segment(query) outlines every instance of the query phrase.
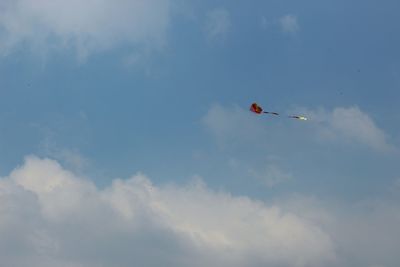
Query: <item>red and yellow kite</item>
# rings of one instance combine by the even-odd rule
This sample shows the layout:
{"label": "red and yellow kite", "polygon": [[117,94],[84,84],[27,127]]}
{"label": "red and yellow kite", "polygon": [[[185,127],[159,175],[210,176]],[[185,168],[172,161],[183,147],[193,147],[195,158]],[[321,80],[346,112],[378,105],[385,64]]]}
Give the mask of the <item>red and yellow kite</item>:
{"label": "red and yellow kite", "polygon": [[[256,103],[252,103],[250,107],[250,111],[259,115],[262,114],[267,114],[278,115],[280,114],[276,112],[264,111],[263,112],[263,108]],[[302,120],[306,121],[307,119],[306,117],[302,116],[294,115],[292,115],[287,117],[300,120]]]}

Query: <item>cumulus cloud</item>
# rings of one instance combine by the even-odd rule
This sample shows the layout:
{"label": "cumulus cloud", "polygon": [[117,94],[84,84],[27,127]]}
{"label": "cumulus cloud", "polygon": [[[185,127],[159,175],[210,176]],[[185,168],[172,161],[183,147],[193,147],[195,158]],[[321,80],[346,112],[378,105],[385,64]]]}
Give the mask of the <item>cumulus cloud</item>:
{"label": "cumulus cloud", "polygon": [[[400,230],[398,226],[400,222],[400,216],[399,202],[386,199],[379,199],[362,202],[355,205],[351,205],[351,210],[344,214],[338,214],[335,224],[330,226],[336,229],[337,246],[348,253],[348,262],[355,266],[383,266],[392,267],[397,266],[400,260],[397,249],[400,245]],[[340,218],[347,218],[341,221]]]}
{"label": "cumulus cloud", "polygon": [[228,11],[226,9],[222,8],[217,8],[208,12],[206,16],[205,30],[207,37],[209,41],[218,41],[223,40],[227,37],[226,36],[230,29],[231,25],[230,15]]}
{"label": "cumulus cloud", "polygon": [[75,49],[80,57],[83,58],[92,53],[109,49],[119,45],[129,45],[137,47],[156,48],[161,47],[165,41],[165,36],[170,18],[170,0],[162,0],[145,1],[141,0],[90,0],[86,1],[74,0],[65,1],[61,0],[6,0],[0,2],[0,52],[7,54],[19,45],[26,44],[38,50],[69,48]]}
{"label": "cumulus cloud", "polygon": [[290,197],[292,198],[280,199],[278,202],[285,211],[294,211],[315,222],[326,232],[330,234],[335,245],[337,254],[336,261],[331,266],[377,266],[396,267],[400,261],[400,258],[397,251],[400,244],[400,230],[398,226],[400,222],[400,216],[399,200],[386,196],[361,200],[354,202],[327,202],[313,197],[297,196]]}
{"label": "cumulus cloud", "polygon": [[298,32],[300,28],[297,18],[297,16],[289,14],[284,16],[279,19],[279,22],[281,29],[283,32],[292,34]]}
{"label": "cumulus cloud", "polygon": [[356,203],[330,204],[313,197],[296,196],[277,199],[268,205],[263,202],[211,190],[200,180],[184,185],[154,185],[148,177],[138,174],[127,180],[116,179],[107,187],[100,189],[92,182],[65,169],[57,161],[30,156],[18,167],[7,176],[0,179],[0,257],[4,266],[42,266],[46,267],[73,266],[105,267],[110,266],[244,266],[380,266],[395,267],[400,260],[397,251],[400,244],[400,232],[398,226],[400,222],[398,201],[387,199],[368,200]]}
{"label": "cumulus cloud", "polygon": [[271,188],[280,184],[288,182],[293,179],[293,175],[283,167],[281,163],[278,163],[279,159],[280,158],[269,155],[265,162],[263,157],[259,160],[253,158],[249,161],[242,159],[233,158],[233,157],[228,160],[228,165],[232,170],[235,173],[242,178],[245,177],[252,178],[248,182],[252,181],[254,183],[263,185],[267,187],[267,188]]}
{"label": "cumulus cloud", "polygon": [[371,117],[356,106],[351,107],[340,107],[334,108],[331,112],[324,109],[303,111],[308,114],[309,114],[311,119],[318,123],[317,128],[321,137],[325,139],[340,139],[366,145],[378,151],[389,151],[395,149],[387,140],[387,136],[383,130],[379,128]]}
{"label": "cumulus cloud", "polygon": [[[311,135],[305,132],[307,126],[311,126],[320,138],[324,140],[333,140],[346,143],[347,142],[360,144],[368,146],[378,151],[389,151],[395,149],[388,141],[388,136],[382,129],[378,127],[372,118],[366,113],[356,106],[350,107],[337,107],[332,110],[328,110],[324,108],[314,109],[301,108],[294,112],[289,113],[299,114],[303,114],[310,119],[303,126],[304,139]],[[261,139],[262,140],[274,134],[278,135],[290,131],[286,128],[294,124],[288,121],[284,124],[277,125],[276,122],[282,120],[269,120],[268,124],[264,123],[265,117],[261,118],[263,122],[259,121],[260,117],[255,116],[248,111],[238,106],[227,107],[216,104],[212,106],[202,120],[205,126],[216,138],[221,143],[234,143],[255,142],[259,144]],[[297,132],[296,136],[301,135],[301,132]]]}
{"label": "cumulus cloud", "polygon": [[253,169],[250,169],[250,173],[263,183],[268,187],[272,187],[277,185],[291,180],[293,175],[275,164],[267,164],[267,165],[261,172]]}
{"label": "cumulus cloud", "polygon": [[351,138],[367,144],[376,149],[386,150],[390,148],[390,146],[386,140],[386,136],[383,130],[381,130],[367,114],[362,112],[358,107],[352,107],[348,108],[337,108],[333,110],[332,117],[332,128],[336,131],[345,135]]}
{"label": "cumulus cloud", "polygon": [[237,106],[226,107],[215,103],[202,118],[202,122],[205,127],[216,139],[220,145],[248,142],[258,142],[257,140],[262,137],[265,132],[265,128],[263,124],[259,122],[257,117],[250,113],[249,111]]}
{"label": "cumulus cloud", "polygon": [[236,197],[224,192],[216,192],[206,187],[201,181],[182,186],[156,186],[142,174],[138,174],[127,180],[115,179],[109,187],[99,189],[90,181],[80,177],[62,167],[55,161],[32,156],[25,159],[25,163],[0,180],[0,256],[5,266],[128,266],[136,265],[141,266],[319,266],[327,264],[335,259],[335,252],[331,237],[312,221],[295,213],[281,210],[277,204],[269,206],[262,202],[253,200],[247,197]]}
{"label": "cumulus cloud", "polygon": [[237,148],[245,146],[249,146],[266,150],[271,150],[275,144],[279,144],[280,151],[285,147],[294,145],[298,146],[305,143],[318,145],[318,141],[329,145],[336,144],[350,145],[354,148],[358,148],[365,147],[375,151],[387,153],[396,152],[398,148],[390,142],[390,136],[381,128],[377,124],[371,116],[357,106],[343,107],[336,107],[331,110],[324,108],[313,109],[303,108],[298,108],[286,113],[289,114],[302,114],[310,119],[305,122],[299,122],[285,118],[285,113],[281,112],[281,117],[256,116],[244,108],[237,106],[224,106],[217,104],[211,107],[202,119],[203,124],[205,128],[215,139],[218,145],[224,148]]}

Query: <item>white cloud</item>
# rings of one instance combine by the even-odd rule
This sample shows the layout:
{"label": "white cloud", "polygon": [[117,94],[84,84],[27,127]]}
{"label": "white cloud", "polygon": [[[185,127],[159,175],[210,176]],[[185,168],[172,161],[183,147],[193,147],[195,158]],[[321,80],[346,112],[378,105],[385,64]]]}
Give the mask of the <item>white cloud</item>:
{"label": "white cloud", "polygon": [[347,136],[348,137],[359,141],[369,145],[374,148],[380,150],[387,150],[391,147],[387,142],[385,133],[381,129],[377,127],[373,120],[365,113],[364,113],[357,107],[352,107],[348,108],[337,108],[333,110],[332,117],[332,128],[336,131]]}
{"label": "white cloud", "polygon": [[[398,226],[400,222],[400,214],[399,203],[383,199],[385,200],[371,201],[351,206],[351,210],[346,214],[337,214],[338,220],[331,227],[336,229],[337,244],[342,250],[347,252],[354,259],[358,260],[360,266],[397,266],[400,260],[398,254],[398,248],[400,245],[400,230]],[[345,220],[340,219],[345,218]]]}
{"label": "white cloud", "polygon": [[116,46],[126,44],[138,47],[143,46],[154,48],[160,48],[165,41],[165,36],[170,18],[170,0],[154,0],[150,1],[138,0],[88,0],[84,1],[76,0],[65,1],[61,0],[5,0],[0,3],[0,51],[5,55],[21,44],[27,44],[37,50],[44,50],[65,48],[66,49],[72,48],[76,50],[80,58],[84,58],[89,54],[99,51],[110,49]]}
{"label": "white cloud", "polygon": [[45,139],[42,144],[42,149],[44,155],[55,159],[59,161],[64,165],[70,168],[76,172],[80,172],[84,170],[90,166],[90,160],[82,155],[77,149],[72,149],[60,148],[53,144],[47,139]]}
{"label": "white cloud", "polygon": [[[293,176],[290,172],[283,168],[281,163],[277,163],[279,162],[280,158],[269,154],[265,163],[262,159],[260,162],[252,157],[250,161],[242,160],[244,159],[230,158],[228,161],[228,165],[234,173],[239,174],[242,178],[245,177],[252,178],[254,183],[261,184],[267,187],[267,188],[271,188],[279,184],[288,182],[292,180]],[[248,180],[249,182],[252,180]]]}
{"label": "white cloud", "polygon": [[283,169],[275,164],[267,164],[267,165],[263,171],[257,171],[253,169],[250,170],[250,173],[263,183],[268,187],[272,187],[277,185],[278,184],[289,181],[292,179],[292,174]]}
{"label": "white cloud", "polygon": [[209,41],[219,41],[224,40],[231,27],[231,23],[230,16],[229,12],[226,9],[222,8],[217,8],[212,10],[207,13],[206,18],[205,29],[207,37]]}
{"label": "white cloud", "polygon": [[290,33],[292,34],[298,32],[300,28],[297,18],[297,16],[289,14],[284,16],[279,19],[279,23],[282,31],[286,33]]}
{"label": "white cloud", "polygon": [[378,151],[389,151],[395,148],[387,142],[387,136],[383,130],[378,127],[370,116],[361,110],[356,106],[351,107],[339,107],[335,108],[331,111],[326,111],[325,109],[321,109],[314,111],[309,110],[304,112],[310,115],[311,120],[318,122],[317,126],[318,126],[319,133],[322,138],[349,141],[366,145]]}
{"label": "white cloud", "polygon": [[207,113],[202,119],[202,121],[206,129],[215,137],[218,142],[218,144],[223,146],[227,144],[231,145],[244,143],[248,142],[259,143],[258,140],[262,138],[265,132],[265,128],[255,115],[250,113],[249,111],[237,106],[226,107],[216,104],[209,109]]}
{"label": "white cloud", "polygon": [[305,219],[293,212],[283,212],[278,205],[268,206],[264,203],[245,197],[234,197],[227,193],[211,191],[201,181],[184,186],[154,186],[148,178],[140,174],[126,180],[114,180],[110,186],[100,190],[90,181],[83,179],[64,169],[55,161],[32,156],[27,158],[25,163],[16,169],[7,177],[0,179],[0,257],[4,266],[133,266],[214,266],[322,266],[336,258],[331,238],[311,220]]}
{"label": "white cloud", "polygon": [[358,201],[354,203],[342,201],[342,200],[329,203],[316,198],[297,196],[293,198],[280,199],[279,203],[283,210],[290,212],[294,211],[315,222],[326,232],[330,234],[335,245],[337,255],[336,262],[329,266],[382,266],[393,267],[397,266],[400,261],[398,253],[398,248],[400,245],[400,214],[399,201],[386,196],[378,198]]}
{"label": "white cloud", "polygon": [[[220,145],[226,144],[233,145],[255,143],[259,146],[265,143],[275,143],[282,140],[282,136],[291,139],[290,136],[303,140],[313,138],[317,135],[321,140],[342,143],[360,144],[382,152],[394,151],[396,148],[388,142],[388,136],[382,129],[378,127],[372,118],[366,113],[356,106],[350,107],[337,107],[330,111],[323,108],[313,110],[305,108],[300,108],[288,114],[300,114],[309,118],[308,122],[303,122],[301,128],[293,121],[288,121],[282,113],[281,117],[276,117],[256,116],[248,111],[236,106],[232,107],[226,107],[219,105],[213,105],[203,118],[203,122],[205,126],[216,138]],[[296,130],[296,136],[290,133]],[[312,134],[306,130],[312,129]],[[268,123],[264,123],[267,119]]]}
{"label": "white cloud", "polygon": [[269,205],[263,202],[211,190],[200,180],[184,185],[157,186],[140,173],[127,180],[115,179],[109,187],[100,189],[91,182],[61,167],[56,161],[29,156],[25,163],[0,180],[0,257],[4,266],[38,266],[51,267],[75,266],[102,267],[113,266],[215,266],[343,266],[397,266],[400,259],[397,251],[400,244],[400,213],[398,201],[387,199],[369,200],[357,203],[328,203],[316,198],[301,196],[287,197],[276,200]]}

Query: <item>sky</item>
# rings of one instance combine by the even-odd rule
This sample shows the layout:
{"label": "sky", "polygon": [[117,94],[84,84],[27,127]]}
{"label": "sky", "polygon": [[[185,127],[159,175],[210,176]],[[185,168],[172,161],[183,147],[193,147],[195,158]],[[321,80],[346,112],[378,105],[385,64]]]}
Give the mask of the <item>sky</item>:
{"label": "sky", "polygon": [[[400,262],[397,249],[400,245],[400,110],[400,33],[399,2],[392,0],[379,1],[309,0],[250,1],[114,0],[67,1],[57,0],[0,0],[0,257],[6,266],[87,266],[91,267],[126,266],[239,266],[304,267],[309,266],[396,267]],[[248,111],[252,102],[258,102],[265,110],[279,112],[281,116],[258,116]],[[303,114],[308,121],[291,120],[285,116]]]}

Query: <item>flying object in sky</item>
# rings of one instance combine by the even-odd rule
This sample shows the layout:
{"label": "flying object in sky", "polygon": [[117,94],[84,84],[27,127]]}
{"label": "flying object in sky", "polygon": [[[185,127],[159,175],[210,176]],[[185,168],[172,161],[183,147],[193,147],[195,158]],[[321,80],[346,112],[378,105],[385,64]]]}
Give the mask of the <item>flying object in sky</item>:
{"label": "flying object in sky", "polygon": [[[256,103],[252,103],[250,107],[250,111],[257,114],[267,114],[278,115],[280,114],[276,112],[264,111],[263,108]],[[292,115],[287,117],[300,120],[302,120],[306,121],[307,119],[307,118],[303,116]]]}
{"label": "flying object in sky", "polygon": [[263,110],[257,103],[253,103],[250,108],[250,112],[251,111],[257,114],[263,114],[261,113],[267,114],[278,115],[280,114],[275,112],[263,111]]}
{"label": "flying object in sky", "polygon": [[302,116],[289,116],[287,117],[301,120],[306,120],[304,121],[308,120],[306,117]]}

